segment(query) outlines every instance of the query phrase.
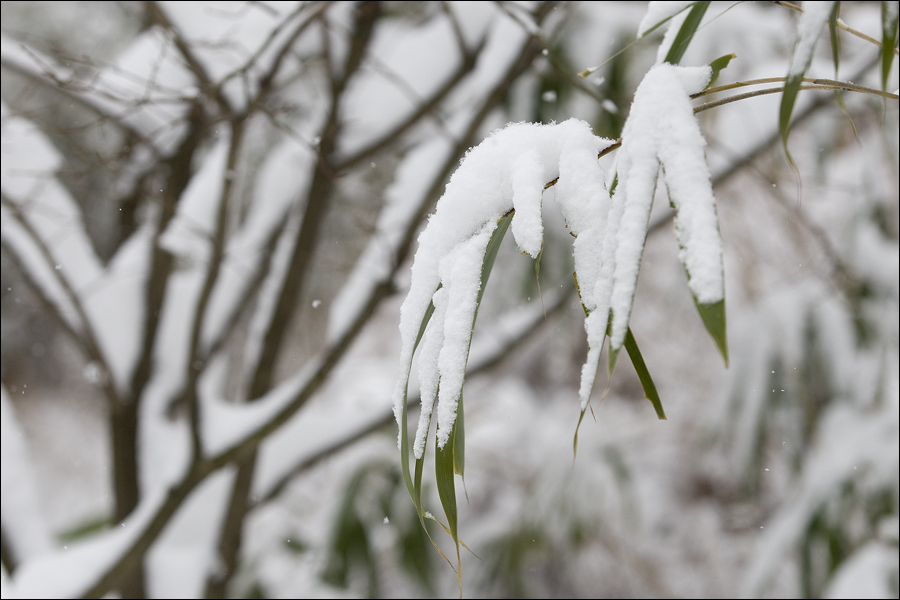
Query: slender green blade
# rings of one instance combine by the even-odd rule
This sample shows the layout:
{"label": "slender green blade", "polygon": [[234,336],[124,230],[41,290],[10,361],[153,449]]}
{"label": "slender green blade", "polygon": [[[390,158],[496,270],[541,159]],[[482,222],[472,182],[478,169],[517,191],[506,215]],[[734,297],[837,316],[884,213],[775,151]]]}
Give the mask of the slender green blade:
{"label": "slender green blade", "polygon": [[840,55],[840,40],[838,34],[838,27],[837,22],[839,18],[841,1],[836,1],[834,4],[833,9],[829,17],[829,30],[830,34],[833,60],[835,72],[835,79],[837,79],[838,75]]}
{"label": "slender green blade", "polygon": [[624,345],[641,382],[645,396],[650,401],[654,408],[659,419],[666,420],[667,418],[655,385],[649,372],[632,333],[629,326],[625,339]]}
{"label": "slender green blade", "polygon": [[[416,504],[417,510],[422,513],[420,498],[420,494],[417,493],[417,486],[414,486],[410,472],[409,463],[409,455],[410,449],[408,427],[408,387],[410,372],[407,371],[404,386],[404,393],[401,411],[400,438],[401,467],[404,481],[411,496]],[[434,304],[430,303],[423,317],[413,350],[414,353],[422,338],[435,309]]]}
{"label": "slender green blade", "polygon": [[695,304],[699,314],[707,330],[714,341],[727,367],[729,363],[727,341],[725,299],[711,304],[702,304],[697,302],[695,297]]}
{"label": "slender green blade", "polygon": [[454,444],[453,449],[453,460],[454,472],[459,475],[464,477],[465,447],[465,434],[464,419],[463,398],[461,392],[457,412],[457,418],[454,427],[455,431],[453,437]]}
{"label": "slender green blade", "polygon": [[456,569],[461,598],[462,594],[462,585],[460,563],[460,544],[458,536],[458,518],[455,488],[454,460],[456,425],[456,423],[444,448],[436,447],[435,454],[435,477],[439,495],[447,520],[447,530],[455,544],[457,563]]}
{"label": "slender green blade", "polygon": [[898,42],[898,23],[900,15],[897,1],[882,1],[882,47],[881,51],[882,63],[882,90],[887,92],[887,83],[889,79],[894,55],[894,50]]}
{"label": "slender green blade", "polygon": [[665,58],[665,62],[675,65],[679,63],[691,40],[694,34],[698,28],[709,6],[710,2],[707,1],[703,2],[696,2],[685,20]]}
{"label": "slender green blade", "polygon": [[736,54],[732,53],[720,57],[712,61],[709,65],[712,71],[710,82],[705,89],[708,89],[716,83],[719,77],[721,71],[727,68],[731,60],[737,58]]}
{"label": "slender green blade", "polygon": [[[431,302],[428,307],[421,323],[414,347],[414,352],[421,340],[426,330],[428,324],[435,310],[434,302]],[[439,284],[437,289],[440,289],[443,285]],[[408,384],[408,377],[407,382]]]}
{"label": "slender green blade", "polygon": [[511,214],[502,218],[498,223],[487,246],[481,274],[481,287],[478,294],[477,301],[479,307],[492,269],[498,252],[506,232],[511,222],[512,216]]}
{"label": "slender green blade", "polygon": [[792,113],[803,77],[803,73],[795,75],[789,76],[785,84],[780,108],[779,121],[779,129],[785,153],[793,169],[797,169],[788,148],[788,141],[790,129],[790,121]]}
{"label": "slender green blade", "polygon": [[614,349],[610,346],[608,354],[607,368],[607,372],[608,376],[612,375],[614,368],[617,362],[618,357],[622,347]]}
{"label": "slender green blade", "polygon": [[[608,353],[608,358],[607,373],[608,377],[611,377],[619,355],[621,347],[614,349],[610,342]],[[612,309],[610,313],[606,331],[606,336],[611,338],[611,326],[613,318]]]}

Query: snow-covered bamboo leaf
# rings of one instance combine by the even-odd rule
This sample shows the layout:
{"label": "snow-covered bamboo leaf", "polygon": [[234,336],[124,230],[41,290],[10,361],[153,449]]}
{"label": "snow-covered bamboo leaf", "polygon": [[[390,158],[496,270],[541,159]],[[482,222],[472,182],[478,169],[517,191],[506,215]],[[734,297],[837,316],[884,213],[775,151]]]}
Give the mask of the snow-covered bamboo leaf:
{"label": "snow-covered bamboo leaf", "polygon": [[636,341],[629,327],[625,339],[625,347],[641,383],[645,396],[652,404],[659,419],[662,420],[667,420],[658,392],[641,354]]}
{"label": "snow-covered bamboo leaf", "polygon": [[804,4],[804,10],[799,20],[797,37],[782,97],[779,116],[779,128],[785,152],[792,165],[793,161],[787,147],[790,128],[790,120],[803,77],[810,65],[815,44],[825,23],[831,17],[834,2],[812,2]]}
{"label": "snow-covered bamboo leaf", "polygon": [[882,15],[882,46],[881,51],[882,63],[881,78],[883,91],[887,91],[887,83],[889,78],[895,50],[898,40],[898,21],[900,21],[900,9],[897,1],[882,1],[881,11]]}
{"label": "snow-covered bamboo leaf", "polygon": [[679,63],[692,38],[699,26],[711,2],[703,1],[694,4],[680,28],[663,61],[674,65]]}
{"label": "snow-covered bamboo leaf", "polygon": [[727,368],[729,362],[726,327],[726,318],[725,303],[724,299],[710,304],[703,304],[694,300],[699,314],[708,332],[715,342],[718,349],[724,360]]}
{"label": "snow-covered bamboo leaf", "polygon": [[661,63],[650,70],[638,88],[629,117],[624,127],[617,172],[619,182],[614,195],[605,241],[615,246],[615,271],[610,300],[610,347],[612,353],[621,348],[626,336],[658,173],[661,165],[671,204],[676,212],[676,232],[681,250],[679,256],[687,272],[692,293],[701,303],[712,303],[724,298],[724,283],[722,267],[722,247],[709,171],[704,152],[705,142],[689,101],[689,95],[704,90],[711,76],[711,67],[678,67]]}
{"label": "snow-covered bamboo leaf", "polygon": [[[402,402],[399,406],[400,412],[397,416],[400,425],[399,430],[399,443],[401,454],[401,468],[404,479],[411,497],[415,504],[421,520],[423,511],[421,507],[421,480],[422,468],[420,464],[421,458],[417,459],[416,468],[416,483],[414,484],[410,473],[409,464],[408,408],[407,392],[410,373],[408,368],[403,379],[403,389]],[[413,350],[417,347],[435,310],[434,304],[430,303],[422,319],[415,342]],[[399,407],[395,406],[395,411]]]}
{"label": "snow-covered bamboo leaf", "polygon": [[489,278],[499,250],[506,232],[512,220],[511,215],[507,215],[498,221],[497,226],[492,235],[486,250],[481,273],[481,286],[479,290],[476,305],[476,316]]}

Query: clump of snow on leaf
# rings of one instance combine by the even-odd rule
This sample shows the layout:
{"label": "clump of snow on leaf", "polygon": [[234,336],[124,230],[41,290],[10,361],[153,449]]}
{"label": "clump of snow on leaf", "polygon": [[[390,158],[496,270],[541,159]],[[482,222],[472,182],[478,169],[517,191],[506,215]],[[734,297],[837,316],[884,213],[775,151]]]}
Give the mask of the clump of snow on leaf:
{"label": "clump of snow on leaf", "polygon": [[[541,213],[542,192],[545,184],[559,177],[556,197],[572,233],[590,243],[576,243],[575,265],[580,277],[592,282],[598,273],[599,233],[610,200],[604,184],[605,174],[598,162],[597,154],[613,142],[594,136],[586,123],[573,119],[560,124],[546,125],[519,123],[493,133],[483,143],[469,151],[450,181],[419,241],[419,247],[412,270],[411,289],[401,308],[401,376],[394,394],[394,409],[399,424],[415,345],[421,323],[432,300],[439,309],[431,319],[423,362],[434,371],[421,373],[423,406],[438,399],[438,445],[444,447],[453,427],[465,369],[481,280],[481,269],[486,248],[500,218],[515,208],[511,229],[520,249],[535,258],[541,251],[543,236]],[[417,435],[416,456],[421,458],[430,421],[430,407],[425,407]]]}
{"label": "clump of snow on leaf", "polygon": [[[724,283],[722,262],[722,246],[709,172],[704,150],[706,144],[694,115],[689,96],[705,88],[712,74],[709,67],[678,67],[664,63],[650,70],[638,88],[630,113],[623,130],[623,140],[617,163],[618,185],[615,191],[608,230],[604,237],[605,253],[614,253],[614,261],[606,260],[606,264],[615,268],[610,305],[612,311],[611,346],[618,350],[625,339],[660,164],[671,202],[676,211],[676,231],[681,250],[679,256],[688,275],[690,288],[698,304],[711,304],[724,299]],[[605,326],[607,317],[602,306],[595,326]]]}

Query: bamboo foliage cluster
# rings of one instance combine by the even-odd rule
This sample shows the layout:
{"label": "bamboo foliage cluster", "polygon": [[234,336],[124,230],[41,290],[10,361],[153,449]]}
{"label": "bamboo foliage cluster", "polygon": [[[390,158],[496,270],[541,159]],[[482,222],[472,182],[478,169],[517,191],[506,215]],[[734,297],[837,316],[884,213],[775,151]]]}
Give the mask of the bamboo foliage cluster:
{"label": "bamboo foliage cluster", "polygon": [[[88,12],[78,18],[104,42],[86,51],[47,25],[32,35],[5,15],[2,36],[2,245],[5,323],[34,313],[79,350],[78,369],[103,402],[110,449],[109,515],[53,539],[26,494],[9,494],[6,481],[31,470],[24,452],[4,450],[3,557],[4,595],[82,597],[153,595],[178,569],[157,558],[186,517],[199,523],[184,594],[223,597],[247,591],[249,524],[257,514],[280,502],[311,468],[390,429],[393,423],[386,396],[352,412],[338,390],[351,388],[360,368],[353,348],[397,324],[392,302],[405,285],[417,238],[461,161],[495,127],[525,118],[516,107],[524,89],[540,92],[529,120],[565,121],[577,99],[591,104],[581,115],[606,142],[597,157],[611,177],[602,183],[628,212],[626,157],[643,151],[631,144],[631,87],[614,74],[637,49],[630,45],[599,68],[571,63],[564,36],[582,10],[578,3],[426,2],[175,3],[150,1],[117,5],[112,27]],[[395,410],[400,426],[401,469],[377,459],[355,463],[334,515],[321,582],[378,597],[384,584],[375,525],[393,524],[401,569],[432,595],[442,575],[431,568],[428,522],[440,522],[455,544],[455,577],[462,594],[461,523],[456,476],[465,474],[465,429],[462,395],[446,443],[434,447],[434,487],[445,516],[441,521],[425,509],[431,497],[424,449],[412,462],[407,417],[420,398],[407,390],[408,371]],[[842,22],[840,1],[810,11],[782,1],[765,9],[798,12],[799,38],[787,73],[731,82],[728,67],[740,52],[700,59],[709,81],[689,91],[694,115],[779,92],[782,104],[768,136],[703,176],[710,194],[779,142],[791,166],[788,133],[818,111],[835,106],[847,113],[842,91],[877,96],[886,108],[899,99],[887,86],[896,71],[898,3],[884,1],[875,61],[848,77],[838,73],[841,37],[864,35]],[[484,294],[490,274],[513,269],[502,262],[504,233],[517,228],[515,209],[495,216],[475,276],[480,283],[466,335],[466,375],[488,372],[580,295],[585,314],[605,314],[591,344],[580,416],[572,419],[576,443],[605,337],[617,340],[606,358],[609,379],[623,345],[658,419],[666,418],[647,346],[642,354],[629,323],[638,271],[619,322],[587,300],[584,273],[567,271],[559,289],[544,289],[539,301],[488,324],[496,342],[479,351],[474,317],[500,293]],[[726,363],[736,364],[734,330],[726,331],[724,292],[712,301],[695,290],[685,204],[673,165],[660,150],[653,155],[652,201],[660,165],[674,211],[653,218],[643,212],[636,269],[647,241],[675,220],[681,259],[700,319]],[[834,500],[809,497],[813,520],[793,523],[804,545],[805,591],[819,594],[841,563],[863,542],[840,529]],[[716,27],[708,2],[689,2],[641,27],[637,45],[661,42],[656,62],[679,65],[700,36]],[[9,355],[23,354],[4,325],[3,444],[21,434],[12,408],[24,393]],[[824,243],[861,330],[876,338],[864,314],[869,298],[851,267]],[[816,40],[827,23],[832,38],[834,78],[808,77]],[[548,278],[552,240],[529,248],[537,290]],[[815,558],[816,544],[835,538],[850,540],[822,574]],[[743,473],[766,440],[726,446]],[[733,411],[761,424],[767,401],[754,396]],[[567,180],[561,172],[536,193],[563,195]],[[422,341],[436,307],[432,303],[417,326],[413,349]],[[754,571],[753,589],[764,589],[771,567],[762,560]],[[873,68],[879,71],[881,90],[853,83]],[[884,506],[864,514],[874,522],[894,510],[889,497]],[[302,542],[287,541],[288,552],[312,554]],[[706,98],[762,83],[771,88]],[[807,89],[834,93],[805,104]],[[613,472],[623,471],[618,453],[608,450]],[[416,513],[395,498],[410,493]],[[538,526],[508,540],[519,545]]]}

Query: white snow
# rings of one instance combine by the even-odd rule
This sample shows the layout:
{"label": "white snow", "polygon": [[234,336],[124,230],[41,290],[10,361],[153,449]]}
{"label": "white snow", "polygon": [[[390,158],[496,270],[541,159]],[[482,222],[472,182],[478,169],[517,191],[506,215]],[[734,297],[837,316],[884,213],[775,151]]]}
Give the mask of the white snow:
{"label": "white snow", "polygon": [[33,472],[25,437],[17,421],[13,405],[8,396],[6,385],[0,385],[0,448],[2,448],[3,468],[0,472],[0,519],[5,537],[8,536],[14,558],[19,562],[30,559],[50,551],[53,546],[49,530],[40,510]]}
{"label": "white snow", "polygon": [[116,563],[124,552],[142,532],[165,499],[164,493],[154,493],[145,497],[125,521],[99,534],[89,537],[84,541],[74,542],[25,563],[16,572],[14,592],[18,597],[31,598],[64,598],[81,596],[111,566]]}

